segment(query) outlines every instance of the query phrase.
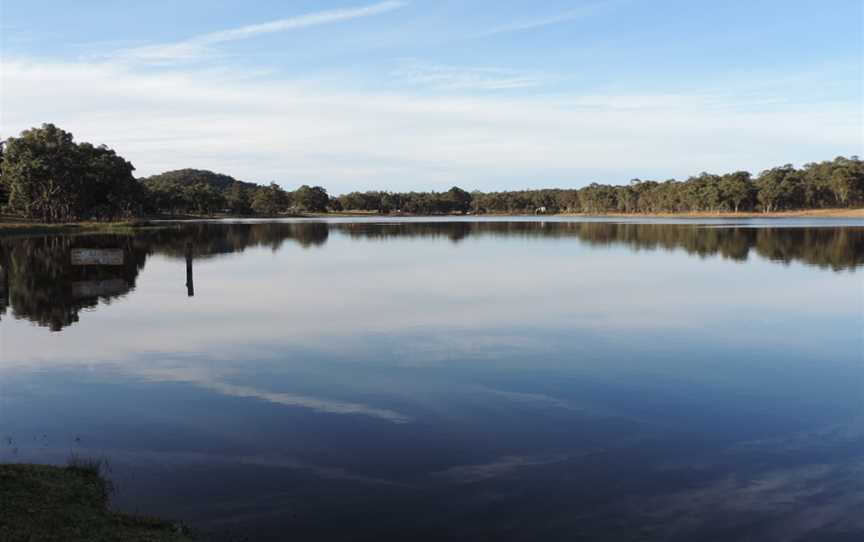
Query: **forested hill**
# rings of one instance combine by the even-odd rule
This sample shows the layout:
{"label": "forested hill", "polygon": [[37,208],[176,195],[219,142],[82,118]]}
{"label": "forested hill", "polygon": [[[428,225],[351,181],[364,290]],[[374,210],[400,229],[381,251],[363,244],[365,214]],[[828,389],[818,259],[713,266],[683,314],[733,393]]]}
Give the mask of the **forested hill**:
{"label": "forested hill", "polygon": [[166,172],[156,175],[139,179],[144,185],[151,189],[160,189],[170,187],[183,187],[201,184],[205,185],[222,192],[226,191],[235,183],[239,183],[243,188],[250,189],[255,189],[259,187],[257,184],[240,181],[228,175],[213,172],[208,170],[192,169],[182,169]]}
{"label": "forested hill", "polygon": [[[192,169],[180,169],[166,172],[139,180],[148,195],[147,206],[151,212],[167,212],[176,214],[197,213],[207,214],[226,210],[238,214],[250,214],[253,210],[253,198],[259,190],[263,193],[267,189],[256,184],[240,181],[231,176],[206,170]],[[261,212],[274,212],[273,208],[265,211],[262,207]]]}
{"label": "forested hill", "polygon": [[237,180],[233,177],[207,170],[183,169],[167,172],[138,180],[145,187],[148,198],[146,202],[150,212],[167,212],[175,214],[226,212],[239,215],[270,215],[288,212],[291,208],[296,211],[326,211],[330,199],[322,187],[301,186],[294,192],[287,192],[273,182],[267,186]]}

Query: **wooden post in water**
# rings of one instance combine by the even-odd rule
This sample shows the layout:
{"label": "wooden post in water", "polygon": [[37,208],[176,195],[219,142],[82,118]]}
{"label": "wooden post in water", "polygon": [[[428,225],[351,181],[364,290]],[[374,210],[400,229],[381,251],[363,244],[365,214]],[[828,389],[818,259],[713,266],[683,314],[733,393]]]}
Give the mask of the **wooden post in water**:
{"label": "wooden post in water", "polygon": [[194,297],[193,261],[193,257],[192,244],[187,242],[185,255],[186,263],[186,284],[188,297]]}

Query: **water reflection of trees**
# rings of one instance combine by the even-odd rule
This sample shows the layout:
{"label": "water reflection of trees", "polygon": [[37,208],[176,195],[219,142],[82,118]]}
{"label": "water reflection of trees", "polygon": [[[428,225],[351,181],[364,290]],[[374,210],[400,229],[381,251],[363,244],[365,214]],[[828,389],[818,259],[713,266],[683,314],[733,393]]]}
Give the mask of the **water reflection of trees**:
{"label": "water reflection of trees", "polygon": [[753,253],[775,262],[790,263],[796,261],[837,271],[864,265],[864,227],[814,227],[810,228],[772,227],[714,226],[691,224],[650,224],[595,222],[548,222],[524,221],[520,222],[466,222],[444,223],[439,222],[391,224],[357,223],[332,225],[340,232],[354,238],[378,239],[382,240],[403,237],[447,238],[455,242],[471,237],[574,238],[591,245],[626,245],[636,250],[683,250],[690,254],[706,257],[717,255],[725,258],[744,261]]}
{"label": "water reflection of trees", "polygon": [[327,241],[330,231],[328,224],[317,222],[281,223],[221,223],[211,222],[187,224],[157,229],[137,235],[150,247],[151,251],[171,257],[186,258],[187,247],[191,245],[194,258],[211,258],[221,255],[244,251],[248,248],[266,247],[275,252],[281,248],[285,242],[295,242],[305,248],[323,245]]}
{"label": "water reflection of trees", "polygon": [[[64,236],[44,236],[21,238],[14,241],[0,241],[0,263],[4,280],[5,304],[10,305],[17,317],[24,318],[57,331],[78,321],[78,314],[82,309],[95,307],[100,299],[107,302],[125,295],[134,288],[136,279],[146,260],[146,253],[132,236],[111,235],[88,239]],[[98,249],[102,248],[121,249],[124,254],[123,264],[115,266],[72,266],[72,251],[76,248]],[[0,313],[6,313],[6,307],[0,307]]]}
{"label": "water reflection of trees", "polygon": [[[80,310],[95,307],[101,302],[108,303],[127,294],[135,288],[136,280],[149,255],[160,254],[175,258],[204,259],[245,250],[251,247],[267,247],[276,252],[288,239],[306,247],[324,244],[329,234],[328,225],[319,223],[299,224],[229,224],[200,223],[139,231],[133,235],[47,235],[0,238],[0,320],[11,309],[14,316],[57,331],[78,322]],[[77,266],[72,264],[72,251],[80,249],[121,249],[125,258],[121,266]],[[187,275],[187,290],[191,293],[191,284]]]}
{"label": "water reflection of trees", "polygon": [[[234,253],[257,247],[277,251],[288,241],[306,248],[325,244],[333,231],[354,239],[381,240],[419,237],[457,242],[473,237],[574,239],[595,246],[625,245],[637,250],[682,250],[701,257],[718,256],[735,260],[745,260],[753,253],[772,261],[788,263],[796,261],[837,271],[864,265],[864,228],[853,227],[791,228],[714,227],[701,225],[680,225],[590,222],[461,222],[345,223],[296,222],[292,223],[194,223],[140,231],[134,234],[90,235],[47,235],[0,238],[0,319],[10,310],[15,316],[58,331],[78,321],[80,311],[124,296],[132,291],[149,255],[158,254],[187,261],[187,276],[177,276],[180,285],[185,277],[191,295],[192,261]],[[121,249],[124,255],[123,266],[73,266],[71,260],[72,251],[77,248]]]}

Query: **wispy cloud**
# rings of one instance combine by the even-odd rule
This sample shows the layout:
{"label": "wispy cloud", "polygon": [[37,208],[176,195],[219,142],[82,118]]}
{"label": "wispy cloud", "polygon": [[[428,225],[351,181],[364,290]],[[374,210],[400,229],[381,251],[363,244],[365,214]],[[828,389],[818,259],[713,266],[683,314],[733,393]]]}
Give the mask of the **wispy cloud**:
{"label": "wispy cloud", "polygon": [[859,481],[864,470],[864,462],[852,460],[827,464],[807,464],[763,472],[749,478],[737,475],[732,475],[712,481],[704,485],[669,494],[632,499],[636,511],[656,527],[658,537],[665,539],[684,539],[694,532],[734,532],[744,527],[754,531],[754,539],[795,541],[806,539],[827,538],[840,533],[859,532],[864,526],[861,513],[864,508],[864,496],[861,492]]}
{"label": "wispy cloud", "polygon": [[210,369],[205,370],[192,366],[170,368],[150,367],[136,371],[137,374],[152,381],[185,383],[232,397],[255,399],[283,406],[303,408],[322,413],[340,415],[361,415],[386,421],[397,424],[409,423],[413,421],[412,417],[392,410],[379,408],[364,404],[330,399],[325,399],[284,392],[278,392],[262,390],[248,386],[233,385],[214,378],[214,372]]}
{"label": "wispy cloud", "polygon": [[248,39],[268,34],[335,23],[382,14],[398,9],[406,5],[406,1],[396,0],[389,0],[359,7],[323,11],[220,31],[200,35],[178,42],[122,49],[109,56],[118,60],[164,63],[195,60],[207,54],[214,45]]}
{"label": "wispy cloud", "polygon": [[552,79],[548,76],[521,73],[513,70],[489,67],[463,67],[443,65],[433,65],[425,66],[418,65],[397,70],[393,74],[397,82],[413,86],[420,86],[436,90],[455,91],[498,91],[531,88],[541,86]]}
{"label": "wispy cloud", "polygon": [[621,2],[611,1],[607,2],[589,4],[561,13],[535,18],[516,21],[493,28],[478,34],[477,37],[494,35],[504,33],[526,31],[576,20],[592,16],[609,7]]}
{"label": "wispy cloud", "polygon": [[323,413],[347,415],[361,415],[376,418],[398,424],[408,423],[412,421],[411,417],[402,414],[391,410],[375,408],[364,404],[322,399],[286,393],[264,391],[245,386],[237,386],[219,382],[196,382],[194,383],[208,389],[230,396],[242,398],[253,398],[280,405],[304,408]]}
{"label": "wispy cloud", "polygon": [[487,463],[455,466],[442,471],[431,473],[431,477],[448,480],[452,483],[463,484],[469,484],[510,475],[519,469],[545,466],[602,453],[605,451],[599,448],[576,451],[571,451],[567,453],[550,453],[522,456],[515,455],[503,456],[494,459]]}
{"label": "wispy cloud", "polygon": [[[3,121],[0,134],[12,135],[41,122],[54,121],[85,141],[107,142],[138,166],[138,174],[144,176],[196,163],[250,180],[278,179],[291,184],[297,179],[325,184],[334,192],[381,186],[394,190],[424,187],[445,189],[455,182],[474,188],[521,186],[534,182],[616,181],[637,174],[649,177],[687,176],[695,171],[726,171],[732,167],[758,171],[779,163],[816,161],[838,154],[854,154],[860,145],[861,114],[858,102],[779,103],[770,107],[747,107],[740,101],[694,89],[690,93],[524,95],[517,93],[422,95],[407,92],[355,90],[346,82],[342,86],[314,84],[289,79],[243,80],[246,70],[234,68],[224,72],[131,70],[111,63],[53,63],[4,57],[1,71]],[[763,91],[763,96],[784,95],[785,89]]]}

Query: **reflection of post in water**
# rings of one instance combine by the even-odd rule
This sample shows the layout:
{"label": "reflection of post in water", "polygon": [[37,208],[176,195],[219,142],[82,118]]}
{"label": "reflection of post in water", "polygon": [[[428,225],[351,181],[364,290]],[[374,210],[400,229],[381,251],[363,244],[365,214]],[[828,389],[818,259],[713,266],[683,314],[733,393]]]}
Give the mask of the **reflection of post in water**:
{"label": "reflection of post in water", "polygon": [[185,256],[186,264],[186,284],[188,297],[194,297],[193,261],[193,251],[191,243],[187,243],[186,246]]}
{"label": "reflection of post in water", "polygon": [[2,251],[0,254],[0,315],[4,314],[9,304],[10,290],[10,267],[8,259],[6,257],[6,252]]}

